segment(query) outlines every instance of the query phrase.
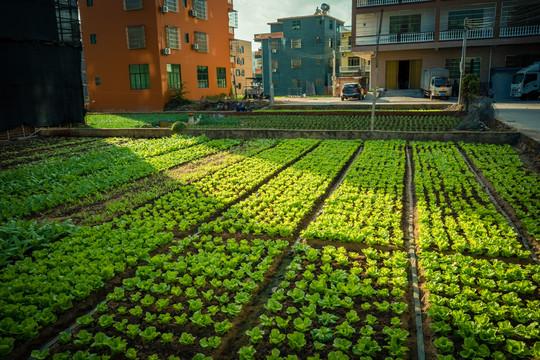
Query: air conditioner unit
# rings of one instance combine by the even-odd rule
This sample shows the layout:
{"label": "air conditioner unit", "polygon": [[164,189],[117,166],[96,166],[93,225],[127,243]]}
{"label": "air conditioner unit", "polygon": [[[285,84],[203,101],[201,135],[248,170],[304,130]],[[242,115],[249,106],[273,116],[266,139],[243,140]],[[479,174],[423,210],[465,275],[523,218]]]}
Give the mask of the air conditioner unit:
{"label": "air conditioner unit", "polygon": [[199,50],[199,44],[192,44],[191,46],[193,50]]}
{"label": "air conditioner unit", "polygon": [[189,15],[193,17],[197,17],[198,16],[198,12],[195,10],[190,10],[189,13]]}
{"label": "air conditioner unit", "polygon": [[161,12],[164,13],[168,13],[169,11],[169,7],[167,6],[162,6],[161,8]]}
{"label": "air conditioner unit", "polygon": [[272,53],[277,53],[277,49],[272,49]]}
{"label": "air conditioner unit", "polygon": [[163,48],[162,50],[162,54],[165,55],[171,55],[171,48]]}
{"label": "air conditioner unit", "polygon": [[275,69],[272,69],[272,72],[275,73],[277,72],[277,69],[273,68]]}

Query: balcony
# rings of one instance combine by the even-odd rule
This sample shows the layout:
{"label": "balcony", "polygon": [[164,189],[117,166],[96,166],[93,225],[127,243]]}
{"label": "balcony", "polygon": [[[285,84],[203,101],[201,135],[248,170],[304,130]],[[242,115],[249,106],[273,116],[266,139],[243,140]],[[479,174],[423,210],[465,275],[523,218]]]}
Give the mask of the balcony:
{"label": "balcony", "polygon": [[[467,39],[476,39],[493,38],[493,28],[482,28],[480,29],[472,29],[468,31]],[[445,31],[441,31],[439,34],[439,41],[463,40],[463,30],[449,30]]]}
{"label": "balcony", "polygon": [[359,65],[355,66],[340,66],[339,71],[341,74],[352,73],[360,73],[358,72],[366,73],[370,71],[370,66],[368,65],[363,65],[365,66]]}
{"label": "balcony", "polygon": [[[429,42],[434,40],[434,32],[421,32],[417,33],[411,33],[389,34],[381,34],[379,44],[397,44],[406,43],[425,42]],[[368,36],[356,36],[356,46],[367,45],[372,45],[376,44],[377,39],[377,35],[372,35]]]}
{"label": "balcony", "polygon": [[515,37],[535,35],[540,35],[540,25],[528,25],[526,26],[504,27],[503,26],[500,30],[500,37]]}
{"label": "balcony", "polygon": [[340,49],[339,51],[343,53],[348,52],[352,51],[351,50],[351,45],[342,45],[341,47],[340,45]]}
{"label": "balcony", "polygon": [[413,3],[420,2],[433,1],[431,0],[357,0],[357,3],[356,8],[365,7],[375,6],[392,5],[406,3]]}

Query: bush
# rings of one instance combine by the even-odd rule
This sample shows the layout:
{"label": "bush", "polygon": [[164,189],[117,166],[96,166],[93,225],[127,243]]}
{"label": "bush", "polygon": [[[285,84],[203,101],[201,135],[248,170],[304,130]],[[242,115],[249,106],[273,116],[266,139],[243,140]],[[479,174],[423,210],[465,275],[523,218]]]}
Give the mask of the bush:
{"label": "bush", "polygon": [[180,133],[186,130],[187,127],[186,126],[185,122],[179,121],[176,122],[172,124],[171,131],[173,133]]}
{"label": "bush", "polygon": [[479,80],[477,76],[473,74],[468,74],[463,77],[462,88],[463,98],[468,109],[468,105],[474,101],[478,97],[479,93]]}
{"label": "bush", "polygon": [[186,90],[185,89],[185,83],[181,83],[180,87],[177,89],[172,89],[171,91],[171,95],[164,108],[166,110],[171,110],[176,109],[181,106],[186,105],[191,103],[191,100],[188,99],[184,96],[190,92]]}

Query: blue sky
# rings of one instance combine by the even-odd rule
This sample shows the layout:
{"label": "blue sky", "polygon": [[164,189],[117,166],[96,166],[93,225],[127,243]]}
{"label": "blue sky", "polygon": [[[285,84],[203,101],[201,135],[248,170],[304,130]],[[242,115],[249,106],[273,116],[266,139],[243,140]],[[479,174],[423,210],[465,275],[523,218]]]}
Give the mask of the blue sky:
{"label": "blue sky", "polygon": [[[283,18],[287,17],[313,15],[317,7],[320,7],[323,1],[287,0],[283,1],[269,0],[233,0],[234,5],[234,9],[238,11],[238,16],[239,20],[238,27],[235,31],[235,38],[243,40],[253,41],[254,34],[269,32],[270,27],[267,23],[276,21],[279,18]],[[352,0],[334,0],[325,2],[330,5],[330,10],[328,14],[345,22],[345,25],[350,26],[352,22],[351,17]],[[253,46],[253,51],[257,50],[259,45],[255,42]]]}

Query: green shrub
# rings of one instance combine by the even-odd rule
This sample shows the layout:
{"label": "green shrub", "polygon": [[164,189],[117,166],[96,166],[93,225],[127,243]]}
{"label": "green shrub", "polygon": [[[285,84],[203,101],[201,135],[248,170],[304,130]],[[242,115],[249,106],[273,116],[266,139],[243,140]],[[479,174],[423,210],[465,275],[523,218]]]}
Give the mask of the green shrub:
{"label": "green shrub", "polygon": [[185,122],[179,121],[178,121],[174,123],[173,124],[171,128],[171,132],[175,133],[179,133],[183,132],[186,128],[186,126]]}

